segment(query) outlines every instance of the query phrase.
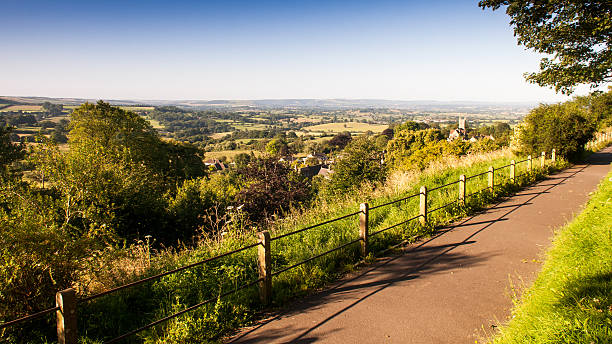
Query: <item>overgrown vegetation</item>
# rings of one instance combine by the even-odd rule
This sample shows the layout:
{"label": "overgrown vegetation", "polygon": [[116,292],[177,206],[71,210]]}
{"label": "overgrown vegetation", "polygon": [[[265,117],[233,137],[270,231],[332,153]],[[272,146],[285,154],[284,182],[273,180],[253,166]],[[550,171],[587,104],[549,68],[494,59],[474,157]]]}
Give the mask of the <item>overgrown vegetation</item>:
{"label": "overgrown vegetation", "polygon": [[[482,134],[495,133],[500,139],[461,140],[447,141],[440,129],[410,121],[378,135],[353,136],[341,133],[325,144],[335,154],[332,177],[303,178],[294,167],[278,158],[300,138],[293,134],[277,134],[267,156],[240,155],[235,168],[212,173],[204,166],[202,150],[191,144],[162,139],[149,123],[139,115],[101,102],[77,107],[71,115],[68,151],[61,151],[53,141],[40,135],[23,162],[24,146],[7,142],[10,132],[3,128],[3,151],[13,157],[3,163],[4,176],[0,188],[0,252],[0,298],[10,307],[0,308],[2,321],[51,307],[55,291],[74,286],[81,297],[148,276],[205,259],[254,242],[254,232],[267,229],[280,234],[357,211],[359,203],[367,201],[374,205],[415,193],[421,184],[432,186],[457,180],[459,174],[478,174],[491,165],[506,165],[514,155],[508,150],[499,150],[508,139],[509,127],[501,125],[478,128]],[[256,279],[256,253],[254,249],[80,305],[80,332],[85,339],[107,339],[237,287]],[[134,341],[175,342],[215,340],[235,326],[248,322],[261,307],[252,287],[136,336]],[[279,275],[274,280],[275,306],[329,282],[359,260],[357,246],[351,246]],[[357,238],[356,218],[347,219],[273,242],[275,271]],[[483,193],[473,197],[465,208],[453,207],[432,214],[431,228],[410,223],[378,235],[371,245],[376,250],[429,233],[436,224],[445,223],[513,190],[517,186],[504,186],[495,193]],[[374,231],[407,219],[417,208],[415,198],[371,213],[371,226]],[[15,342],[53,337],[50,318],[6,331],[2,336]],[[457,197],[457,188],[443,188],[431,196],[432,208]],[[471,193],[487,183],[483,177],[470,182]],[[15,335],[25,330],[32,335],[25,339]],[[535,175],[526,175],[517,185],[528,182]],[[524,145],[525,150],[540,148]]]}
{"label": "overgrown vegetation", "polygon": [[569,224],[559,230],[554,238],[552,247],[547,253],[544,265],[533,286],[529,288],[515,306],[512,319],[492,342],[500,344],[505,343],[612,343],[612,230],[610,226],[612,222],[612,171],[601,183],[583,211]]}

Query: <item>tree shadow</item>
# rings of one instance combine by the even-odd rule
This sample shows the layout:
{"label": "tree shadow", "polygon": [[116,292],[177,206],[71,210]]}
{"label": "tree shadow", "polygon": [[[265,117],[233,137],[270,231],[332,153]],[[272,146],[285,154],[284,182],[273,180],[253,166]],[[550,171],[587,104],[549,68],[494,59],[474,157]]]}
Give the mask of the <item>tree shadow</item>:
{"label": "tree shadow", "polygon": [[[451,225],[442,227],[429,238],[404,250],[400,255],[389,257],[360,271],[352,277],[346,278],[324,290],[293,304],[250,329],[229,340],[228,343],[261,343],[286,338],[288,333],[292,334],[291,342],[300,343],[311,343],[319,339],[311,336],[312,332],[360,303],[391,286],[418,278],[426,274],[436,274],[458,267],[477,266],[498,254],[494,252],[478,255],[468,255],[451,251],[458,247],[477,243],[471,238],[498,222],[508,220],[507,216],[524,206],[531,205],[533,200],[581,172],[591,164],[609,164],[612,159],[612,153],[594,153],[588,164],[573,167],[557,173],[532,186],[523,190],[527,192],[516,196],[531,196],[526,201],[512,205],[504,205],[510,198],[502,200],[478,213]],[[275,330],[267,330],[253,338],[241,339],[270,323],[281,318],[299,314],[307,311],[324,307],[328,303],[343,301],[354,297],[351,303],[313,325],[309,324],[299,328]],[[444,245],[428,245],[437,238],[449,232],[464,227],[481,226],[470,231],[471,234],[462,241]],[[479,215],[489,210],[510,209],[493,220],[470,222]],[[402,268],[398,269],[390,263],[401,263]],[[545,187],[544,190],[529,192],[538,187]],[[326,333],[339,331],[341,329],[334,329]],[[385,277],[376,279],[381,275]]]}
{"label": "tree shadow", "polygon": [[611,294],[612,286],[612,272],[600,273],[584,278],[574,278],[568,283],[564,285],[563,289],[567,291],[563,293],[563,297],[556,303],[552,305],[556,308],[571,308],[580,307],[580,302],[584,300],[588,304],[603,311],[607,311],[612,304],[612,298]]}

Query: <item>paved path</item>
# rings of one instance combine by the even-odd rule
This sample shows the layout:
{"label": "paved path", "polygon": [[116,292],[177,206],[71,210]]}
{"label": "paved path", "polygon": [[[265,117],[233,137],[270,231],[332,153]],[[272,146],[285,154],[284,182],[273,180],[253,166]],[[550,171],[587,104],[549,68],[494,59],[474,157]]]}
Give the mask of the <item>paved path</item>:
{"label": "paved path", "polygon": [[244,330],[229,342],[236,343],[475,343],[493,332],[493,327],[509,317],[512,302],[513,286],[529,285],[539,270],[543,251],[549,246],[553,230],[564,224],[581,210],[589,195],[609,170],[612,159],[612,147],[592,156],[590,164],[575,166],[521,191],[511,199],[492,206],[484,213],[457,222],[429,240],[406,247],[401,255],[383,259],[351,277],[346,278],[325,291],[314,295],[293,305],[287,310],[251,328]]}

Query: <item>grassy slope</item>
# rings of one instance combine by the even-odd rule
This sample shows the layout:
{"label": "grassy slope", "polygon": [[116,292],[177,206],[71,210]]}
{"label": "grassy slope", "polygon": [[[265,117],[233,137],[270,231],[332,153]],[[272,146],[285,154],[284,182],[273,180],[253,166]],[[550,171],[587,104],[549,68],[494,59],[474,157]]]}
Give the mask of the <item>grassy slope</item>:
{"label": "grassy slope", "polygon": [[[232,290],[257,278],[257,250],[253,248],[173,275],[79,305],[79,332],[84,342],[97,342],[111,338],[227,291]],[[360,192],[327,203],[323,202],[302,211],[295,210],[268,228],[274,236],[357,211],[361,202],[368,202],[373,206],[417,193],[421,185],[431,187],[457,181],[460,174],[473,175],[486,171],[490,165],[501,166],[516,158],[507,150],[440,161],[421,172],[393,174],[386,185],[377,187],[362,187]],[[162,343],[215,342],[232,330],[253,320],[261,308],[256,287],[250,287],[136,335],[125,343]],[[194,249],[161,252],[148,263],[144,249],[141,261],[130,259],[113,261],[112,268],[104,268],[94,278],[100,290],[208,258],[254,242],[254,231],[229,233],[222,241],[204,240]],[[360,259],[358,245],[354,244],[273,277],[273,306],[281,306],[289,300],[313,291],[352,269]],[[358,220],[356,215],[344,220],[316,228],[272,242],[273,271],[277,271],[310,257],[346,243],[358,237]],[[492,200],[495,195],[484,193],[470,198],[467,207],[452,207],[429,214],[430,226],[421,227],[416,220],[371,237],[371,251],[379,252],[403,240],[412,241],[431,232],[435,226],[446,223],[473,211]],[[374,232],[410,218],[418,213],[418,197],[370,211],[370,230]],[[429,196],[430,210],[457,198],[457,184],[431,192]],[[468,182],[468,194],[486,186],[487,176],[483,175]],[[517,186],[506,185],[498,188],[498,196],[516,191]],[[533,180],[534,174],[519,178],[519,184],[523,185]],[[525,172],[525,163],[517,166],[518,173]],[[40,333],[40,337],[53,338],[53,333]],[[52,329],[53,318],[49,316],[49,324],[44,328]],[[496,182],[502,182],[502,175],[498,175]]]}
{"label": "grassy slope", "polygon": [[[88,338],[100,338],[119,334],[249,282],[257,278],[257,250],[252,249],[211,263],[163,278],[153,283],[101,299],[84,307],[83,314],[89,314],[81,323],[80,333],[88,333]],[[420,185],[435,186],[458,180],[459,174],[473,175],[487,170],[489,165],[499,166],[507,164],[513,157],[507,150],[438,163],[422,173],[393,176],[391,184],[377,189],[363,187],[364,192],[323,204],[302,213],[293,212],[270,228],[274,236],[357,211],[361,202],[368,201],[373,206],[418,192]],[[217,341],[221,335],[252,320],[260,307],[256,288],[249,288],[203,307],[136,336],[135,341],[172,343]],[[360,260],[358,246],[352,245],[273,277],[273,306],[279,306],[294,298],[321,287],[337,278],[342,273],[353,269],[353,264]],[[326,225],[272,242],[273,272],[317,254],[339,246],[358,237],[357,216]],[[431,227],[423,228],[416,221],[397,227],[371,238],[372,251],[380,251],[403,240],[415,240],[418,236],[430,233],[434,225],[449,222],[491,201],[491,195],[484,194],[471,198],[467,208],[450,208],[430,214]],[[196,249],[158,256],[145,275],[192,263],[252,243],[254,239],[253,232],[241,234],[234,233],[221,242],[206,242]],[[418,213],[418,198],[375,210],[370,213],[370,231],[376,231],[405,220]],[[430,209],[457,198],[457,186],[455,185],[430,193]],[[486,175],[469,181],[468,194],[486,186]],[[515,187],[499,188],[500,193],[511,192]],[[121,319],[107,316],[110,314],[121,314]],[[530,178],[523,178],[520,183],[528,183]],[[524,164],[518,169],[524,171]]]}
{"label": "grassy slope", "polygon": [[583,212],[570,223],[557,233],[542,270],[534,284],[513,311],[513,318],[508,325],[503,328],[493,343],[612,343],[612,171],[603,181]]}

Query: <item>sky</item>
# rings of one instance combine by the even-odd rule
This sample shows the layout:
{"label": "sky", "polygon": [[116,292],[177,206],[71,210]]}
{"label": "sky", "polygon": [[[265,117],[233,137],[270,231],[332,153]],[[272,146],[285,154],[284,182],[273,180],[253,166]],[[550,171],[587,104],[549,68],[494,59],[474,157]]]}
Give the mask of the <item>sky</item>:
{"label": "sky", "polygon": [[[541,56],[518,46],[504,11],[481,10],[476,1],[460,0],[399,1],[389,0],[365,1],[358,0],[212,1],[60,1],[1,0],[2,18],[0,28],[0,95],[154,100],[211,99],[350,98],[408,100],[530,102],[554,102],[568,99],[551,90],[527,83],[522,73],[537,71]],[[583,94],[587,88],[580,88],[576,94]]]}

